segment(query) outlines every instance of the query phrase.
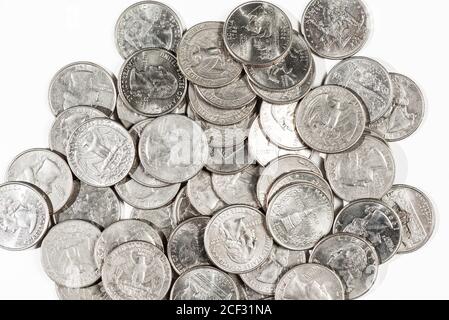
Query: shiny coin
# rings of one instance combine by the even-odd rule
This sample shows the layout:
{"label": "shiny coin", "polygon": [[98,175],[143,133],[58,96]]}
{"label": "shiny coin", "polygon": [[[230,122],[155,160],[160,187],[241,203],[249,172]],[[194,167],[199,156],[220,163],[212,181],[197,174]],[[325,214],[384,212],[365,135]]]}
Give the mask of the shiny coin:
{"label": "shiny coin", "polygon": [[232,278],[227,274],[219,270],[212,267],[198,267],[186,272],[177,279],[174,284],[171,291],[170,298],[172,300],[223,300],[238,300],[239,295],[237,286]]}
{"label": "shiny coin", "polygon": [[51,210],[51,205],[43,193],[33,186],[26,183],[13,182],[4,184],[0,186],[0,248],[13,251],[24,250],[35,247],[41,240],[49,227]]}
{"label": "shiny coin", "polygon": [[348,150],[358,142],[362,136],[367,122],[367,117],[363,103],[357,96],[347,89],[336,86],[322,86],[309,93],[300,103],[295,113],[296,127],[301,139],[314,150],[324,153],[339,153]]}
{"label": "shiny coin", "polygon": [[129,129],[134,125],[140,122],[144,121],[148,119],[148,117],[141,115],[127,107],[120,96],[119,95],[117,102],[117,115],[119,119],[119,120],[126,129]]}
{"label": "shiny coin", "polygon": [[339,276],[333,271],[319,264],[303,264],[295,267],[284,275],[280,280],[276,288],[275,300],[345,300],[345,288]]}
{"label": "shiny coin", "polygon": [[107,257],[102,272],[103,283],[107,293],[114,300],[162,300],[169,291],[172,280],[172,271],[168,260],[161,250],[149,243],[145,242],[134,241],[126,243],[116,248]]}
{"label": "shiny coin", "polygon": [[177,224],[173,216],[173,208],[174,204],[173,203],[157,209],[145,210],[133,208],[130,214],[130,218],[133,219],[143,220],[150,223],[151,225],[155,227],[158,231],[163,233],[166,239],[168,239],[174,228]]}
{"label": "shiny coin", "polygon": [[160,48],[175,52],[182,37],[183,29],[181,21],[173,10],[162,3],[154,1],[145,1],[133,5],[125,10],[118,19],[115,30],[115,38],[117,48],[121,56],[125,59],[141,49],[152,48]]}
{"label": "shiny coin", "polygon": [[249,272],[255,269],[265,262],[271,252],[273,240],[266,230],[263,214],[254,208],[248,206],[238,205],[223,209],[212,218],[207,227],[205,233],[205,246],[208,256],[215,265],[224,271],[237,274]]}
{"label": "shiny coin", "polygon": [[53,281],[59,285],[70,288],[81,288],[91,286],[99,280],[101,275],[94,259],[94,247],[101,233],[99,229],[89,222],[78,220],[71,220],[59,224],[53,227],[42,242],[42,266],[46,273]]}
{"label": "shiny coin", "polygon": [[252,164],[254,164],[253,158],[248,149],[248,143],[245,141],[243,144],[228,148],[209,148],[209,158],[205,168],[214,173],[224,175],[232,175],[241,172],[247,168]]}
{"label": "shiny coin", "polygon": [[167,51],[162,49],[144,49],[133,54],[123,65],[119,76],[119,89],[120,95],[127,107],[144,116],[158,116],[169,113],[182,104],[187,90],[187,82],[180,70],[178,66],[176,57]]}
{"label": "shiny coin", "polygon": [[243,292],[243,296],[244,300],[253,301],[266,300],[270,300],[268,299],[273,298],[271,296],[263,295],[255,291],[249,287],[245,284],[244,283],[242,288]]}
{"label": "shiny coin", "polygon": [[341,232],[354,234],[368,240],[375,248],[379,257],[381,264],[386,262],[392,258],[398,250],[401,243],[401,235],[402,229],[399,217],[392,209],[388,207],[382,202],[375,200],[361,200],[351,203],[341,210],[335,220],[333,231],[340,234]]}
{"label": "shiny coin", "polygon": [[85,288],[68,288],[61,286],[57,285],[56,287],[58,296],[60,300],[77,301],[103,300],[112,300],[107,294],[102,283],[101,283]]}
{"label": "shiny coin", "polygon": [[196,25],[187,31],[183,37],[179,46],[178,53],[178,62],[182,71],[189,81],[199,86],[211,88],[217,88],[225,86],[237,80],[242,71],[242,66],[232,58],[224,47],[223,38],[223,22],[205,22]]}
{"label": "shiny coin", "polygon": [[310,257],[311,262],[320,264],[328,267],[337,273],[345,286],[346,290],[346,297],[351,300],[360,297],[369,291],[375,283],[377,277],[379,265],[379,259],[373,246],[363,239],[354,235],[348,234],[335,234],[321,241],[314,249]]}
{"label": "shiny coin", "polygon": [[210,265],[210,262],[204,247],[204,233],[210,218],[206,217],[195,217],[184,222],[175,229],[168,240],[167,251],[167,255],[176,273],[181,274],[192,268],[200,266]]}
{"label": "shiny coin", "polygon": [[186,191],[191,204],[201,215],[210,216],[214,214],[219,210],[225,207],[227,205],[222,201],[221,201],[213,189],[212,184],[212,178],[210,173],[203,170],[197,175],[195,177],[188,181]]}
{"label": "shiny coin", "polygon": [[62,157],[55,153],[46,149],[33,149],[24,152],[15,158],[7,170],[7,181],[21,181],[29,183],[36,186],[46,194],[50,198],[54,214],[62,209],[71,198],[74,187],[73,176],[67,163]]}
{"label": "shiny coin", "polygon": [[136,153],[135,147],[132,139],[128,132],[119,124],[109,119],[93,119],[86,122],[75,130],[70,139],[67,148],[67,156],[69,164],[74,174],[82,181],[92,186],[99,187],[109,187],[115,185],[126,177],[132,168],[135,159]]}
{"label": "shiny coin", "polygon": [[197,216],[200,216],[200,214],[192,205],[187,195],[187,187],[183,187],[178,194],[174,202],[173,211],[172,213],[173,219],[172,219],[174,227],[175,227],[184,221]]}
{"label": "shiny coin", "polygon": [[369,18],[367,10],[362,1],[358,0],[312,0],[305,10],[302,21],[303,33],[311,49],[317,54],[325,58],[332,59],[343,59],[351,56],[357,53],[367,41],[370,32],[369,27]]}
{"label": "shiny coin", "polygon": [[396,185],[381,199],[388,205],[398,214],[402,225],[402,242],[399,249],[399,253],[409,253],[417,250],[426,244],[432,235],[435,225],[435,214],[432,203],[428,197],[422,192],[416,188],[404,185]]}
{"label": "shiny coin", "polygon": [[272,4],[262,1],[253,1],[238,6],[230,15],[225,23],[224,32],[224,39],[226,46],[233,57],[242,63],[257,66],[265,66],[273,64],[286,55],[291,47],[293,35],[291,22],[285,13],[280,9]]}

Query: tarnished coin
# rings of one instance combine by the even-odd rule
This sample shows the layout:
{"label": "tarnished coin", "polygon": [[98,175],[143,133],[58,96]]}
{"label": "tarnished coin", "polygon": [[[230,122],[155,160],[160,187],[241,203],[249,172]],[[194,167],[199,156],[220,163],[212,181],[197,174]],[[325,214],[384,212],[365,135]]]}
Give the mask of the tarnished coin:
{"label": "tarnished coin", "polygon": [[95,245],[94,255],[96,264],[98,268],[102,267],[106,258],[111,252],[113,250],[123,244],[132,241],[141,241],[150,243],[161,250],[164,248],[163,241],[158,233],[149,223],[138,220],[122,220],[111,225],[102,232]]}
{"label": "tarnished coin", "polygon": [[393,85],[388,71],[378,62],[372,59],[364,57],[354,57],[345,60],[336,65],[329,73],[326,79],[326,84],[343,86],[355,92],[361,98],[369,112],[369,118],[370,122],[374,122],[384,116],[391,106],[393,95]]}
{"label": "tarnished coin", "polygon": [[362,1],[358,0],[312,0],[305,10],[302,21],[303,33],[311,49],[317,54],[325,58],[332,59],[343,59],[351,56],[357,53],[367,41],[370,32],[369,27],[369,18],[367,10]]}
{"label": "tarnished coin", "polygon": [[398,253],[409,253],[418,250],[426,244],[432,235],[435,227],[435,214],[432,203],[428,197],[421,191],[413,187],[405,185],[396,185],[381,199],[397,213],[401,221],[402,227],[402,237]]}
{"label": "tarnished coin", "polygon": [[242,205],[237,205],[223,209],[212,218],[207,227],[205,233],[205,246],[207,254],[213,263],[221,269],[227,272],[239,274],[249,272],[257,268],[264,263],[269,256],[273,245],[273,241],[266,229],[264,215],[254,208]]}
{"label": "tarnished coin", "polygon": [[173,232],[168,240],[167,251],[167,255],[172,266],[176,273],[181,274],[192,268],[211,264],[204,248],[204,233],[207,225],[210,219],[209,217],[194,217],[180,224]]}
{"label": "tarnished coin", "polygon": [[60,300],[76,301],[105,300],[112,300],[107,294],[102,283],[95,284],[95,285],[85,288],[68,288],[58,285],[56,286],[57,294]]}
{"label": "tarnished coin", "polygon": [[158,231],[163,233],[166,239],[169,238],[173,230],[177,225],[175,220],[173,216],[173,211],[174,203],[165,206],[157,209],[145,210],[133,208],[130,214],[130,218],[133,219],[143,220],[148,222],[158,230]]}
{"label": "tarnished coin", "polygon": [[162,49],[144,49],[137,52],[127,59],[120,71],[119,78],[119,93],[125,105],[140,114],[147,116],[158,116],[169,113],[182,104],[187,90],[187,81],[179,69],[176,57],[167,51]]}
{"label": "tarnished coin", "polygon": [[367,115],[362,101],[354,94],[350,90],[337,86],[321,86],[308,94],[299,104],[295,114],[296,128],[302,140],[313,149],[319,152],[326,153],[338,153],[343,152],[351,148],[359,141],[363,134],[367,123]]}
{"label": "tarnished coin", "polygon": [[340,154],[332,154],[327,157],[325,161],[325,170],[330,184],[335,193],[343,200],[350,201],[367,198],[380,199],[389,191],[393,184],[395,177],[395,162],[391,151],[385,143],[375,137],[366,135],[363,139],[361,145],[354,149]]}
{"label": "tarnished coin", "polygon": [[225,207],[227,205],[222,201],[221,201],[213,189],[212,184],[212,178],[210,173],[204,170],[197,175],[195,177],[188,181],[187,186],[186,192],[191,204],[201,215],[210,216],[214,215],[217,211]]}
{"label": "tarnished coin", "polygon": [[54,77],[50,85],[49,92],[49,99],[50,107],[54,115],[57,116],[63,111],[72,107],[81,106],[86,106],[98,109],[102,112],[109,116],[114,112],[116,106],[117,98],[116,80],[113,74],[96,64],[89,62],[77,62],[66,66],[60,70]]}
{"label": "tarnished coin", "polygon": [[179,115],[168,115],[156,119],[143,130],[139,145],[139,154],[140,160],[144,168],[149,174],[157,179],[167,183],[177,183],[184,182],[192,178],[203,168],[207,161],[208,155],[208,148],[207,139],[201,127],[189,118]]}
{"label": "tarnished coin", "polygon": [[176,198],[174,203],[172,215],[173,217],[172,221],[173,221],[175,227],[184,221],[189,219],[201,215],[192,205],[187,195],[187,187],[183,187]]}
{"label": "tarnished coin", "polygon": [[180,188],[180,184],[175,184],[167,186],[168,187],[154,188],[148,187],[141,184],[130,178],[126,178],[115,186],[115,189],[121,199],[131,206],[135,208],[146,210],[156,209],[165,206],[174,200]]}
{"label": "tarnished coin", "polygon": [[140,122],[144,121],[148,119],[148,117],[141,115],[127,107],[120,96],[118,96],[117,103],[117,115],[119,119],[123,126],[127,129],[129,129],[134,125]]}
{"label": "tarnished coin", "polygon": [[101,232],[98,228],[89,222],[78,220],[70,220],[56,225],[47,234],[42,243],[42,255],[41,259],[43,268],[46,273],[53,281],[59,285],[70,288],[81,288],[90,286],[96,283],[100,278],[100,271],[95,262],[94,257],[94,246],[100,236]]}
{"label": "tarnished coin", "polygon": [[243,144],[228,148],[209,148],[209,158],[205,168],[214,173],[224,175],[232,175],[241,172],[250,166],[250,165],[255,163],[253,158],[249,150],[247,140]]}
{"label": "tarnished coin", "polygon": [[132,168],[136,154],[135,146],[129,133],[120,124],[108,119],[93,119],[86,122],[76,129],[69,140],[67,148],[67,154],[68,162],[74,174],[82,181],[92,186],[99,187],[109,187],[115,185],[126,177]]}
{"label": "tarnished coin", "polygon": [[260,123],[260,119],[261,118],[257,117],[252,124],[249,134],[248,141],[249,152],[261,166],[266,166],[275,159],[285,155],[298,155],[308,157],[311,155],[311,150],[307,148],[300,150],[296,151],[284,149],[279,147],[270,141],[261,128]]}
{"label": "tarnished coin", "polygon": [[38,245],[44,236],[50,223],[50,215],[52,211],[49,201],[42,192],[33,186],[26,183],[13,182],[4,184],[0,186],[0,248],[14,251],[30,249]]}
{"label": "tarnished coin", "polygon": [[187,31],[182,39],[178,49],[178,60],[179,66],[188,80],[197,85],[209,88],[217,88],[225,86],[237,80],[242,71],[242,66],[231,57],[225,47],[223,41],[223,22],[204,22],[194,26]]}
{"label": "tarnished coin", "polygon": [[95,118],[106,118],[105,114],[99,110],[91,107],[72,107],[60,113],[54,123],[50,131],[49,141],[50,149],[58,152],[63,155],[65,155],[68,142],[71,135],[75,130],[75,129],[88,120]]}
{"label": "tarnished coin", "polygon": [[169,291],[172,280],[172,273],[169,261],[161,250],[147,242],[134,241],[123,244],[112,251],[107,257],[103,266],[102,275],[103,283],[107,293],[114,300],[162,300]]}
{"label": "tarnished coin", "polygon": [[188,271],[178,278],[173,285],[170,296],[170,300],[199,300],[203,301],[210,300],[238,300],[239,295],[237,286],[231,276],[215,268],[203,266]]}
{"label": "tarnished coin", "polygon": [[276,286],[283,275],[290,269],[296,266],[307,262],[305,251],[291,251],[274,244],[270,256],[266,262],[255,270],[247,273],[239,275],[246,285],[257,292],[269,296],[274,295]]}
{"label": "tarnished coin", "polygon": [[276,194],[268,206],[266,218],[269,231],[277,243],[286,248],[292,250],[305,250],[313,248],[320,240],[331,232],[334,219],[334,212],[333,203],[322,190],[311,184],[307,183],[296,183],[285,187]]}
{"label": "tarnished coin", "polygon": [[340,278],[335,272],[324,266],[317,264],[303,264],[293,268],[281,278],[276,288],[275,300],[345,300],[345,288]]}
{"label": "tarnished coin", "polygon": [[21,181],[29,183],[36,186],[46,194],[50,198],[54,213],[56,213],[64,207],[70,199],[74,188],[73,175],[66,161],[59,155],[47,149],[32,149],[24,152],[16,157],[10,165],[7,171],[7,181]]}
{"label": "tarnished coin", "polygon": [[333,230],[336,234],[341,232],[354,234],[368,240],[375,248],[380,260],[381,265],[393,257],[397,252],[401,244],[401,235],[402,231],[401,222],[398,215],[390,208],[382,202],[377,200],[368,199],[366,200],[361,200],[351,203],[342,209],[336,217]]}
{"label": "tarnished coin", "polygon": [[346,297],[351,300],[360,297],[369,291],[375,283],[377,277],[379,265],[379,259],[374,247],[365,240],[354,235],[348,234],[336,234],[330,236],[319,243],[312,252],[310,258],[310,262],[317,263],[328,267],[337,273],[345,286],[346,290]]}
{"label": "tarnished coin", "polygon": [[201,97],[207,102],[215,107],[223,109],[237,109],[241,108],[255,100],[256,96],[254,92],[250,89],[247,78],[244,76],[228,85],[218,88],[214,88],[196,87]]}
{"label": "tarnished coin", "polygon": [[295,128],[295,111],[298,103],[294,103],[286,105],[275,105],[263,102],[260,109],[260,124],[263,131],[269,139],[272,142],[281,148],[292,150],[302,150],[307,148],[301,140]]}
{"label": "tarnished coin", "polygon": [[149,48],[160,48],[175,52],[181,40],[183,31],[182,23],[174,11],[163,3],[152,1],[144,1],[135,4],[125,10],[118,19],[115,30],[115,39],[117,48],[121,56],[125,59],[139,50]]}
{"label": "tarnished coin", "polygon": [[287,54],[291,47],[293,35],[293,31],[291,23],[287,15],[280,9],[273,4],[262,1],[252,1],[238,6],[230,15],[225,23],[224,32],[224,39],[226,46],[233,57],[237,60],[244,64],[258,66],[267,66],[276,62]]}
{"label": "tarnished coin", "polygon": [[68,220],[84,220],[94,223],[103,228],[107,227],[113,223],[119,221],[121,217],[123,209],[123,205],[112,188],[100,188],[92,187],[84,183],[80,183],[79,191],[74,202],[69,207],[62,210],[54,216],[56,223],[59,223]]}
{"label": "tarnished coin", "polygon": [[282,91],[287,90],[304,83],[312,68],[312,56],[307,44],[300,34],[296,31],[293,31],[293,35],[291,48],[285,56],[275,64],[268,67],[262,67],[246,66],[245,70],[250,80],[260,88],[272,91]]}
{"label": "tarnished coin", "polygon": [[214,190],[220,199],[229,205],[243,204],[257,208],[261,207],[260,206],[257,199],[256,187],[260,174],[261,168],[257,166],[251,166],[246,169],[234,175],[226,175],[212,174],[212,185]]}
{"label": "tarnished coin", "polygon": [[412,135],[419,127],[423,120],[425,111],[425,99],[419,87],[414,81],[407,77],[396,73],[389,73],[393,84],[393,99],[391,109],[381,118],[375,122],[370,124],[370,128],[376,131],[385,139],[390,142],[400,141]]}

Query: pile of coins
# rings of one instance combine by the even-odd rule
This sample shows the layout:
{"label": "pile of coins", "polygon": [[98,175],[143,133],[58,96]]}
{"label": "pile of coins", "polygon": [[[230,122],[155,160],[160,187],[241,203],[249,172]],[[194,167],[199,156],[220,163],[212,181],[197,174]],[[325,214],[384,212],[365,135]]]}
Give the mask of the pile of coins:
{"label": "pile of coins", "polygon": [[[50,107],[56,118],[50,134],[50,149],[33,149],[18,155],[7,170],[7,183],[0,186],[0,246],[11,251],[42,247],[42,268],[56,284],[60,299],[146,299],[203,300],[270,299],[291,300],[359,298],[373,287],[380,266],[398,254],[412,252],[423,246],[432,235],[435,218],[431,202],[419,189],[404,185],[395,185],[395,161],[388,143],[405,139],[417,130],[424,115],[424,98],[418,86],[406,76],[389,72],[379,63],[366,57],[352,57],[363,47],[370,33],[367,10],[360,0],[313,0],[306,8],[299,33],[281,9],[262,0],[242,4],[232,11],[226,22],[202,22],[185,32],[176,13],[162,3],[148,1],[134,4],[120,16],[115,32],[118,51],[125,60],[117,79],[112,74],[94,63],[80,62],[64,67],[54,77],[49,90]],[[314,55],[340,61],[328,74],[323,85],[316,87],[317,69]]]}

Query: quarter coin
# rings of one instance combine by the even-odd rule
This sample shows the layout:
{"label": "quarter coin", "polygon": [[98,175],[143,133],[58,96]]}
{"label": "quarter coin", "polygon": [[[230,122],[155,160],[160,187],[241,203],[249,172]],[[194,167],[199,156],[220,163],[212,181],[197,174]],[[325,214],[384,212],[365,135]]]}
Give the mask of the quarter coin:
{"label": "quarter coin", "polygon": [[201,215],[210,216],[214,215],[217,211],[225,207],[227,205],[222,201],[220,200],[216,193],[213,189],[212,184],[212,178],[210,173],[204,170],[197,175],[195,177],[188,181],[187,186],[186,192],[191,204]]}

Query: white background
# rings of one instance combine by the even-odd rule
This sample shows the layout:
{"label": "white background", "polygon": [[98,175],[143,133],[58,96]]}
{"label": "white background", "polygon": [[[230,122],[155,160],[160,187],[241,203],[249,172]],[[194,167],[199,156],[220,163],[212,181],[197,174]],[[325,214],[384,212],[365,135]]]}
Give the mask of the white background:
{"label": "white background", "polygon": [[[449,292],[446,287],[449,282],[449,230],[448,147],[449,111],[448,94],[449,90],[448,81],[449,68],[446,57],[449,47],[447,39],[449,2],[438,0],[415,1],[405,0],[366,0],[373,22],[372,38],[360,54],[378,59],[390,70],[408,75],[420,84],[427,98],[427,116],[420,130],[409,139],[392,145],[397,161],[398,170],[397,183],[411,184],[425,191],[434,202],[438,217],[438,223],[434,236],[426,247],[415,253],[398,257],[381,268],[380,276],[375,287],[364,299],[449,299]],[[122,60],[116,50],[114,42],[114,28],[116,20],[122,11],[132,4],[133,0],[19,0],[0,0],[0,176],[4,177],[4,172],[14,156],[29,148],[48,146],[47,138],[49,130],[54,119],[48,107],[47,96],[48,85],[53,75],[60,67],[75,61],[86,60],[98,63],[114,72],[119,70]],[[40,265],[40,251],[14,252],[0,251],[0,299],[56,299],[54,285],[46,276]],[[223,20],[241,0],[211,1],[205,0],[161,0],[176,10],[188,28],[199,22],[211,20]],[[290,15],[295,26],[307,4],[307,0],[272,0]]]}

